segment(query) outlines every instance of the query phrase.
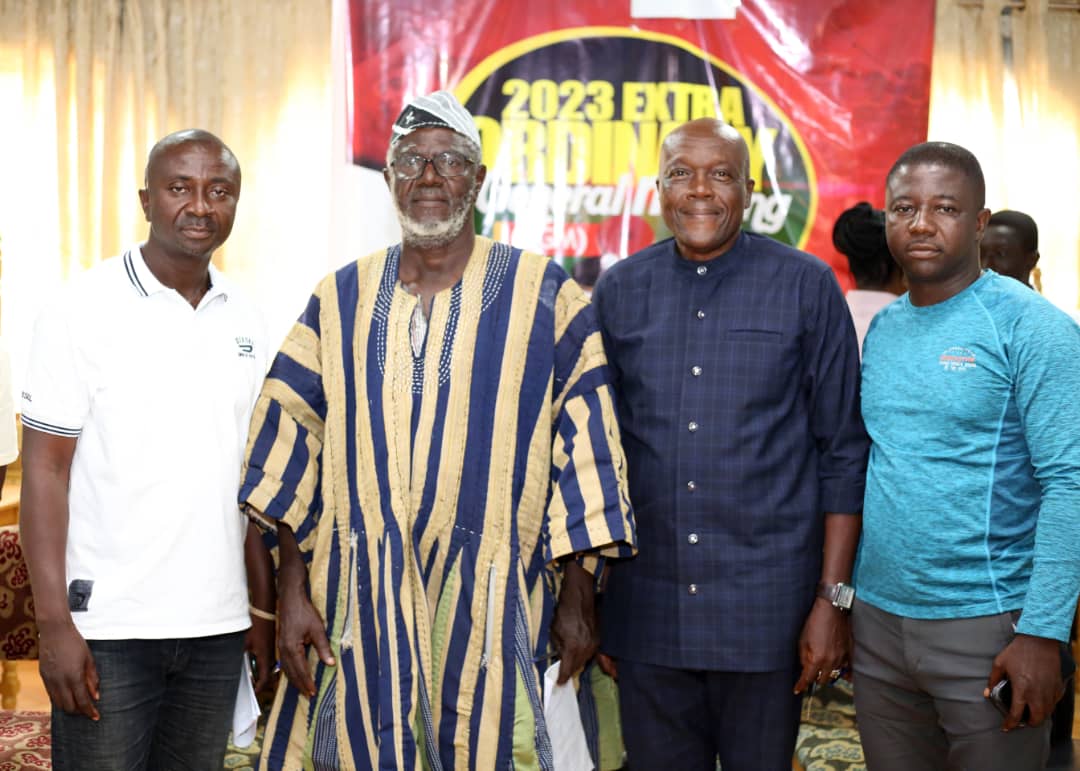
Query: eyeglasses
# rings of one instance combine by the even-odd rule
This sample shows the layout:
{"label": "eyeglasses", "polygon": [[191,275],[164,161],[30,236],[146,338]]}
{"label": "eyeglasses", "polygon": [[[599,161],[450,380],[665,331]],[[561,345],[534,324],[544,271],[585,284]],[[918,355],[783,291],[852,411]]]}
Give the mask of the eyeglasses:
{"label": "eyeglasses", "polygon": [[446,151],[429,158],[413,153],[406,153],[391,161],[390,165],[394,167],[395,173],[398,178],[404,180],[411,180],[419,178],[425,173],[427,164],[432,164],[439,175],[446,178],[464,176],[475,163],[457,152]]}

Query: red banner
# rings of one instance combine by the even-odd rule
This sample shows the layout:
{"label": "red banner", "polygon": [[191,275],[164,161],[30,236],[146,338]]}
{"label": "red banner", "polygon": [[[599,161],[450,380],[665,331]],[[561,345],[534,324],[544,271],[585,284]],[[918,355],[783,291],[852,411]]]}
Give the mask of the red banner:
{"label": "red banner", "polygon": [[628,2],[527,3],[520,0],[459,0],[445,4],[407,0],[351,0],[353,81],[352,144],[355,163],[382,169],[392,122],[409,98],[443,88],[454,91],[477,119],[488,175],[477,202],[478,231],[560,259],[584,284],[591,284],[604,264],[669,235],[661,219],[655,188],[660,142],[678,124],[702,116],[721,117],[742,133],[751,151],[751,176],[758,182],[743,227],[808,250],[832,264],[845,288],[851,285],[844,260],[831,246],[831,227],[838,213],[860,199],[882,204],[884,175],[905,148],[926,138],[934,0],[900,4],[883,0],[744,0],[733,20],[631,19]]}

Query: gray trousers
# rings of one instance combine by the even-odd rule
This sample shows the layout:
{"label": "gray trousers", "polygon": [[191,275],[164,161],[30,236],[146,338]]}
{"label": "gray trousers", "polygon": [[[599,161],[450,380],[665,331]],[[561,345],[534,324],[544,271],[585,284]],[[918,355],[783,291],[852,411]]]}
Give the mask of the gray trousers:
{"label": "gray trousers", "polygon": [[855,644],[854,658],[856,718],[869,771],[1038,771],[1044,768],[1049,749],[1050,722],[1002,733],[1002,716],[983,695],[994,657],[1012,640],[1019,612],[965,619],[923,620],[896,616],[857,600],[851,615]]}

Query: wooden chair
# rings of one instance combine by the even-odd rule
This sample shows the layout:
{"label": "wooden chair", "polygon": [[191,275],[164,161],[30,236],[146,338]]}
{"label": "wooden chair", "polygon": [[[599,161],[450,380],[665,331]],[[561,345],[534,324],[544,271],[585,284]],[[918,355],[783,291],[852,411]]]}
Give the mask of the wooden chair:
{"label": "wooden chair", "polygon": [[[0,497],[0,663],[2,667],[0,678],[0,707],[6,710],[15,708],[19,685],[17,668],[11,663],[19,659],[37,659],[37,629],[33,622],[33,608],[29,585],[29,578],[18,537],[18,525],[21,473],[21,456],[8,466]],[[22,430],[21,423],[16,419],[18,446],[21,447]]]}
{"label": "wooden chair", "polygon": [[0,657],[3,673],[0,683],[0,760],[0,768],[51,769],[50,715],[46,712],[17,711],[18,676],[14,661],[38,658],[38,637],[28,571],[22,553],[17,524],[0,525]]}
{"label": "wooden chair", "polygon": [[22,553],[19,537],[18,525],[0,525],[0,658],[3,668],[3,675],[0,679],[0,705],[5,709],[12,709],[16,706],[18,687],[18,677],[13,661],[38,658],[38,637],[28,571]]}

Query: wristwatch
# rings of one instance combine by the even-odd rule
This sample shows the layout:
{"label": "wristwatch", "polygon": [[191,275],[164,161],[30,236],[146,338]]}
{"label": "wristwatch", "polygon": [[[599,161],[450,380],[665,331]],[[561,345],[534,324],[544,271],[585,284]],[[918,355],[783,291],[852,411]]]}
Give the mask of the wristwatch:
{"label": "wristwatch", "polygon": [[852,607],[855,594],[855,588],[848,584],[842,583],[833,584],[821,582],[817,586],[817,596],[827,600],[835,607],[843,611],[850,611]]}

